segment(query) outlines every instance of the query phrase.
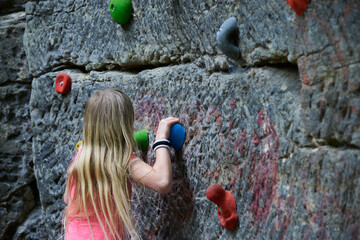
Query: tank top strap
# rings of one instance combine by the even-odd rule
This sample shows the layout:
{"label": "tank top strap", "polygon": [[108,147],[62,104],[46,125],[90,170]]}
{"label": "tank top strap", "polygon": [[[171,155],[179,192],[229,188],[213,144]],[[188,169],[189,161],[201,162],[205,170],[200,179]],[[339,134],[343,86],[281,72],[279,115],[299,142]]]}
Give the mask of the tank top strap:
{"label": "tank top strap", "polygon": [[132,153],[129,159],[129,163],[131,163],[137,160],[141,160],[140,159],[135,153]]}

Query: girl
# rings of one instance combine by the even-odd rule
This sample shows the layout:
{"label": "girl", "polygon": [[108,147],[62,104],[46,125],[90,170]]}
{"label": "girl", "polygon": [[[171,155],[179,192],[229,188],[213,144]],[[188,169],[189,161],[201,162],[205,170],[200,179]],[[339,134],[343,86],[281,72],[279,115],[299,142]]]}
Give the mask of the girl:
{"label": "girl", "polygon": [[85,106],[83,125],[83,142],[81,148],[68,169],[68,179],[64,197],[67,207],[65,211],[65,240],[100,239],[123,239],[126,233],[133,238],[139,237],[135,229],[131,210],[130,195],[131,187],[129,177],[137,182],[160,193],[168,193],[172,186],[172,171],[168,143],[170,128],[173,124],[179,122],[178,118],[170,117],[160,121],[156,135],[156,141],[154,145],[156,153],[156,161],[152,167],[139,159],[135,154],[135,146],[133,135],[134,110],[130,98],[122,91],[115,89],[108,89],[99,92],[90,97]]}

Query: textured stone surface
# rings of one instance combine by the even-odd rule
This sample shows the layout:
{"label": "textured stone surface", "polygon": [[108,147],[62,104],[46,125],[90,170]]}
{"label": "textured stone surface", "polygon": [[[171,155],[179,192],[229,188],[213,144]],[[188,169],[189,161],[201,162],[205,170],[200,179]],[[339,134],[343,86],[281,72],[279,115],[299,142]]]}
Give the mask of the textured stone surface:
{"label": "textured stone surface", "polygon": [[14,236],[13,239],[17,239],[32,240],[37,239],[42,240],[49,239],[46,232],[46,226],[42,213],[41,207],[39,206],[38,206],[30,213],[28,217],[20,227],[18,227]]}
{"label": "textured stone surface", "polygon": [[[39,180],[40,194],[47,218],[49,236],[56,236],[60,233],[61,211],[64,206],[62,199],[66,167],[74,154],[74,146],[81,137],[81,114],[87,98],[96,91],[108,87],[117,87],[126,91],[134,101],[138,129],[147,128],[153,141],[157,120],[170,114],[179,116],[188,132],[183,153],[173,156],[174,190],[170,195],[160,195],[138,188],[134,197],[135,213],[139,230],[146,239],[190,239],[199,235],[200,239],[257,238],[267,237],[279,238],[287,236],[299,239],[307,237],[314,240],[317,236],[350,237],[357,232],[359,211],[351,211],[360,207],[357,197],[360,190],[357,183],[359,174],[359,151],[316,146],[311,137],[305,133],[301,107],[301,82],[296,68],[263,68],[251,69],[233,74],[215,73],[209,76],[206,71],[192,64],[159,68],[134,74],[119,72],[93,72],[86,74],[76,71],[65,71],[73,78],[73,88],[69,95],[61,96],[54,90],[54,79],[59,72],[49,73],[34,80],[31,102],[31,113],[34,124],[35,168]],[[205,197],[206,188],[214,183],[218,183],[234,194],[238,207],[239,223],[233,232],[223,230],[217,220],[216,209]],[[148,161],[153,162],[154,154],[150,152]],[[344,175],[338,180],[339,171]],[[322,215],[328,211],[329,218]]]}
{"label": "textured stone surface", "polygon": [[4,15],[9,14],[15,12],[19,12],[24,11],[25,7],[24,4],[28,1],[30,0],[0,0],[0,15]]}
{"label": "textured stone surface", "polygon": [[[140,233],[147,239],[358,239],[360,223],[360,155],[360,69],[360,23],[359,3],[355,1],[311,1],[304,15],[300,17],[288,8],[286,1],[181,0],[167,1],[154,0],[133,2],[135,17],[124,27],[112,22],[107,1],[44,1],[27,2],[26,7],[26,26],[24,38],[26,61],[21,50],[14,50],[14,64],[10,64],[2,57],[10,54],[11,46],[19,45],[18,40],[6,40],[1,51],[1,104],[6,103],[2,111],[2,126],[19,126],[9,110],[26,111],[28,98],[22,95],[26,76],[33,77],[30,105],[33,136],[33,159],[43,216],[36,209],[17,230],[14,236],[21,239],[25,236],[54,239],[61,236],[61,216],[64,205],[62,198],[65,185],[66,169],[75,152],[75,144],[81,137],[82,111],[87,98],[97,90],[109,87],[118,87],[126,91],[134,101],[136,112],[136,129],[147,128],[153,141],[157,121],[164,116],[175,115],[180,117],[188,132],[183,153],[173,154],[174,189],[170,195],[159,195],[138,187],[133,196],[136,222]],[[216,182],[234,195],[237,205],[238,223],[233,231],[224,230],[218,222],[216,208],[205,196],[206,188]],[[223,21],[233,16],[238,19],[240,58],[235,61],[227,59],[216,46],[216,33]],[[56,75],[63,71],[73,78],[72,91],[63,97],[55,92],[54,83]],[[2,127],[1,141],[8,143],[14,134],[8,134],[13,127]],[[48,230],[29,227],[35,220]],[[30,152],[16,152],[10,154],[31,158]],[[21,175],[27,183],[34,177],[28,168],[29,175]],[[2,210],[11,208],[11,202],[4,199]],[[145,161],[154,162],[154,154],[150,151]],[[31,141],[31,134],[21,133],[20,137]],[[18,174],[10,183],[16,190]],[[18,28],[7,28],[5,37]],[[26,208],[14,204],[14,212]],[[29,73],[21,68],[29,62]],[[15,226],[10,223],[4,229]],[[9,78],[15,87],[10,87]],[[27,216],[20,214],[22,221]],[[30,163],[23,158],[22,163]]]}
{"label": "textured stone surface", "polygon": [[28,69],[25,52],[23,46],[23,36],[25,28],[25,12],[19,12],[3,16],[0,16],[0,39],[1,43],[0,48],[0,84],[4,85],[3,84],[7,82],[30,82],[28,74]]}
{"label": "textured stone surface", "polygon": [[35,197],[38,195],[33,170],[32,147],[32,134],[30,118],[29,104],[31,88],[31,80],[28,75],[28,69],[23,46],[23,35],[25,27],[25,12],[20,12],[7,15],[0,16],[0,161],[0,239],[11,239],[17,228],[24,220],[35,205],[39,200]]}
{"label": "textured stone surface", "polygon": [[[360,33],[358,7],[357,3],[339,1],[331,2],[324,0],[309,4],[305,17],[296,16],[285,1],[230,1],[217,1],[209,0],[199,2],[195,0],[187,1],[178,0],[169,2],[160,0],[138,1],[133,2],[134,12],[139,15],[124,28],[113,21],[108,10],[108,1],[43,1],[37,4],[29,2],[26,9],[28,22],[25,41],[28,56],[35,60],[30,63],[31,72],[35,74],[43,73],[52,67],[69,64],[84,67],[89,70],[118,67],[127,68],[152,65],[152,66],[191,61],[207,56],[213,58],[220,53],[216,45],[216,33],[223,21],[232,16],[238,19],[239,28],[240,50],[246,65],[263,65],[267,63],[295,62],[300,56],[321,52],[327,47],[334,50],[343,47],[342,58],[359,61],[359,47],[357,43]],[[343,29],[347,30],[345,35]]]}
{"label": "textured stone surface", "polygon": [[[236,1],[215,1],[211,0],[199,2],[195,0],[187,1],[178,0],[169,2],[160,0],[140,1],[133,1],[134,12],[139,16],[132,19],[130,23],[123,27],[113,21],[108,10],[108,1],[41,1],[37,4],[33,2],[28,3],[26,8],[28,23],[26,31],[25,43],[27,50],[27,54],[32,60],[30,66],[31,72],[35,75],[46,72],[53,67],[73,65],[84,67],[88,69],[125,68],[165,65],[174,63],[194,61],[205,56],[209,57],[213,60],[220,53],[216,45],[216,33],[223,21],[232,16],[238,18],[239,28],[240,49],[247,65],[286,62],[288,57],[293,63],[305,51],[315,51],[319,49],[313,47],[304,50],[299,48],[303,40],[299,28],[292,27],[298,20],[290,9],[285,1],[268,1],[264,2],[244,1],[240,3]],[[327,6],[323,6],[324,15],[327,16]],[[312,32],[317,27],[312,25],[308,32]]]}

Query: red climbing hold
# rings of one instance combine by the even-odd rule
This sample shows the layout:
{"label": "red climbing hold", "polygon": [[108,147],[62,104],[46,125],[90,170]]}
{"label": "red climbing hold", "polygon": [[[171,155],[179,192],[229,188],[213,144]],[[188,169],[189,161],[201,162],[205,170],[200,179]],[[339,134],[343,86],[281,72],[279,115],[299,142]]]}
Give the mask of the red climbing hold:
{"label": "red climbing hold", "polygon": [[236,211],[236,205],[235,200],[233,196],[229,191],[225,191],[219,184],[215,184],[209,187],[208,187],[206,192],[206,196],[209,200],[213,202],[218,206],[217,211],[218,217],[222,226],[230,230],[234,229],[235,226],[237,222],[238,218]]}
{"label": "red climbing hold", "polygon": [[56,78],[55,84],[55,88],[58,93],[62,94],[66,94],[70,91],[71,87],[71,83],[72,83],[70,76],[69,76],[65,73],[60,73]]}
{"label": "red climbing hold", "polygon": [[288,4],[289,4],[291,9],[293,9],[296,13],[296,14],[301,16],[305,11],[307,7],[307,5],[309,2],[309,0],[286,0]]}

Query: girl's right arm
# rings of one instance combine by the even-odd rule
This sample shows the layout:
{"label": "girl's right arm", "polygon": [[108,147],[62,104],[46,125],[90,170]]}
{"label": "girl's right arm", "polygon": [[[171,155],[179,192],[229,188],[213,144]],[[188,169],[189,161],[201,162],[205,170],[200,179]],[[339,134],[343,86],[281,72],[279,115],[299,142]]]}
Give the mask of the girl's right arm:
{"label": "girl's right arm", "polygon": [[[152,167],[146,163],[142,161],[136,161],[131,164],[130,171],[133,178],[139,183],[160,193],[167,193],[171,191],[172,185],[172,170],[169,150],[166,148],[158,148],[156,151],[156,159],[155,163]],[[180,122],[178,118],[173,117],[169,117],[160,121],[156,136],[156,141],[163,139],[168,139],[170,134],[170,127],[174,124]]]}

